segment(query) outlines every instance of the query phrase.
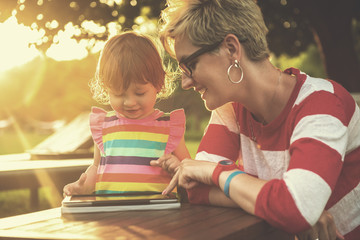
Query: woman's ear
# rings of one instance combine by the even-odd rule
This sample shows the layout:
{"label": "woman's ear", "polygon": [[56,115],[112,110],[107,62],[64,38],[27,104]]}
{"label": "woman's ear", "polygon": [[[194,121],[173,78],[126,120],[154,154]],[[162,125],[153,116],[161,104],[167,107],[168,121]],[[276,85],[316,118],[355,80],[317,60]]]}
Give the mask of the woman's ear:
{"label": "woman's ear", "polygon": [[241,49],[242,51],[241,45],[237,37],[233,34],[228,34],[224,39],[224,44],[231,57],[236,59],[240,59],[241,53]]}

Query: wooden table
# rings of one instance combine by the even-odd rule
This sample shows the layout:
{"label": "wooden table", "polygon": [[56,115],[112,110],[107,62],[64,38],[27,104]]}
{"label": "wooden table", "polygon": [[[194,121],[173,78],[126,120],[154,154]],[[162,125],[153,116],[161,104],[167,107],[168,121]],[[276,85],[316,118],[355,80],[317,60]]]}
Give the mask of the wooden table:
{"label": "wooden table", "polygon": [[181,209],[149,211],[134,211],[103,213],[92,213],[72,215],[65,217],[61,217],[60,208],[56,208],[33,213],[0,219],[0,239],[198,239],[202,240],[221,239],[271,240],[272,239],[281,240],[294,239],[294,237],[270,226],[263,220],[248,214],[240,209],[192,205],[186,203],[182,203]]}
{"label": "wooden table", "polygon": [[93,161],[92,159],[72,159],[50,160],[31,160],[29,154],[14,154],[12,155],[4,155],[0,156],[0,191],[18,189],[29,188],[31,191],[31,206],[36,209],[38,202],[38,188],[43,187],[49,187],[57,191],[57,193],[62,199],[62,189],[65,184],[72,182],[79,178],[80,174],[86,170],[87,168]]}

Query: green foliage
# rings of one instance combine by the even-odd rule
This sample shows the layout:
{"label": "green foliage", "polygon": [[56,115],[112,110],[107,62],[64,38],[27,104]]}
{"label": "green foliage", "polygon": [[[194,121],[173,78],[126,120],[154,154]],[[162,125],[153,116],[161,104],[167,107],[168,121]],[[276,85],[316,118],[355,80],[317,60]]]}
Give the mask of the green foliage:
{"label": "green foliage", "polygon": [[290,67],[294,67],[297,68],[313,77],[318,77],[325,78],[326,76],[319,52],[316,46],[313,44],[308,47],[306,51],[301,53],[299,56],[293,57],[283,54],[278,57],[274,56],[272,57],[271,62],[276,66],[282,70],[284,70]]}
{"label": "green foliage", "polygon": [[[132,1],[128,0],[122,1],[118,4],[119,1],[103,0],[95,0],[91,1],[85,0],[75,0],[69,1],[57,0],[55,1],[47,0],[41,1],[0,1],[0,21],[2,22],[11,16],[13,10],[16,10],[16,16],[19,21],[27,26],[35,25],[35,28],[42,29],[45,31],[46,40],[36,44],[36,47],[40,49],[44,52],[54,43],[60,30],[64,30],[66,25],[70,22],[75,26],[81,30],[81,34],[74,37],[80,39],[87,39],[107,40],[110,28],[109,23],[114,23],[119,25],[118,27],[123,30],[136,29],[140,27],[143,21],[157,21],[160,15],[160,11],[165,7],[165,0],[154,0]],[[105,27],[106,31],[94,31],[83,26],[84,21],[90,22],[91,21],[99,26]],[[141,20],[137,17],[142,16]]]}
{"label": "green foliage", "polygon": [[257,2],[261,9],[264,17],[265,22],[269,30],[268,36],[269,48],[278,56],[282,54],[286,54],[293,57],[306,50],[309,44],[315,43],[308,19],[305,18],[306,14],[300,11],[296,4],[296,0],[258,0]]}
{"label": "green foliage", "polygon": [[[357,53],[357,55],[360,63],[360,16],[358,20],[353,19],[352,23],[352,27],[354,39],[354,47]],[[359,6],[360,5],[360,1],[358,1]]]}
{"label": "green foliage", "polygon": [[[90,106],[97,104],[92,98],[88,84],[89,80],[92,78],[95,71],[97,60],[97,55],[91,55],[83,60],[66,61],[58,62],[49,58],[38,58],[23,66],[23,68],[16,68],[3,75],[0,80],[0,85],[3,93],[1,96],[0,107],[0,118],[6,118],[11,114],[15,114],[18,119],[26,119],[30,117],[36,119],[40,119],[43,121],[51,121],[59,119],[71,120],[81,112],[90,110]],[[1,111],[3,109],[7,109],[7,112]]]}
{"label": "green foliage", "polygon": [[189,140],[191,141],[186,141],[186,145],[189,151],[191,158],[194,159],[197,152],[197,151],[200,141],[193,141]]}

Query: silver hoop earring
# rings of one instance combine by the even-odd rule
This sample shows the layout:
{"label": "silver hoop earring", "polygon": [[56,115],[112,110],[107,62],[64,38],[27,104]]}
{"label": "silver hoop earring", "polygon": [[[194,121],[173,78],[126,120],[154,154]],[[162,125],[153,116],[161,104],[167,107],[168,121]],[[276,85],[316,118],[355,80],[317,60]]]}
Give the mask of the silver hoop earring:
{"label": "silver hoop earring", "polygon": [[[235,84],[236,84],[240,83],[243,79],[243,70],[241,66],[239,64],[238,60],[236,60],[235,59],[234,64],[230,65],[227,71],[227,75],[229,80],[230,81]],[[230,75],[230,71],[232,67],[234,67],[238,69],[240,69],[241,73],[241,76],[239,80],[238,81],[234,81],[232,80]]]}

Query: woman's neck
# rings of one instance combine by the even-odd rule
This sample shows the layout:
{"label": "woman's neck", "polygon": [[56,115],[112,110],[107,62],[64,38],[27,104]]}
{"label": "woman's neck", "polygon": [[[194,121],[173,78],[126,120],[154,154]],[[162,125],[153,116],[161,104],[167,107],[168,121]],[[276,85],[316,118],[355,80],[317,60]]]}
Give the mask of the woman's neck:
{"label": "woman's neck", "polygon": [[291,76],[274,67],[269,61],[252,64],[249,66],[244,67],[244,74],[246,74],[246,86],[244,86],[247,92],[241,97],[242,101],[240,101],[252,114],[255,120],[265,125],[271,122],[279,115],[286,105],[296,82],[294,77]]}

